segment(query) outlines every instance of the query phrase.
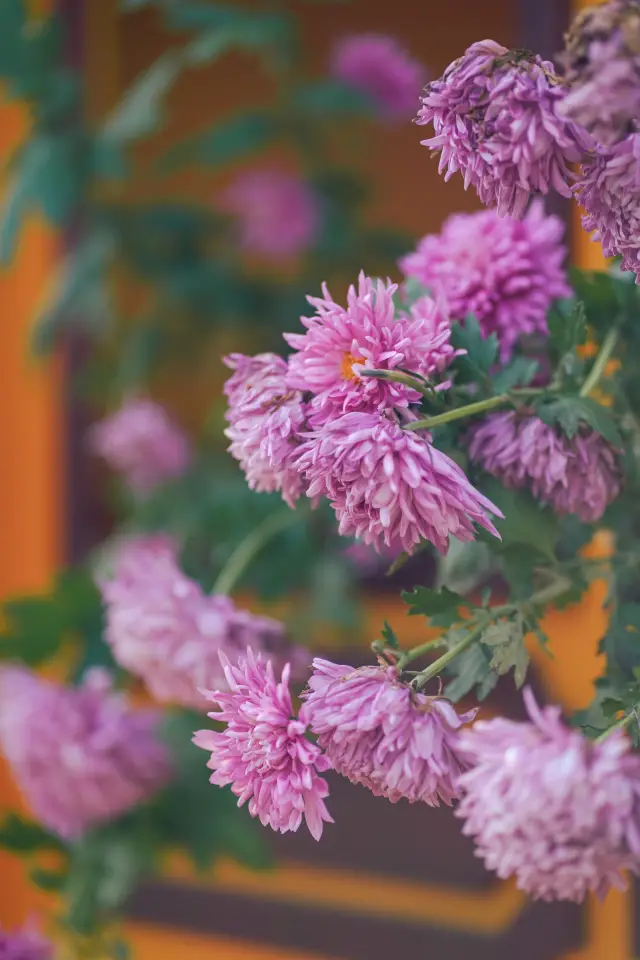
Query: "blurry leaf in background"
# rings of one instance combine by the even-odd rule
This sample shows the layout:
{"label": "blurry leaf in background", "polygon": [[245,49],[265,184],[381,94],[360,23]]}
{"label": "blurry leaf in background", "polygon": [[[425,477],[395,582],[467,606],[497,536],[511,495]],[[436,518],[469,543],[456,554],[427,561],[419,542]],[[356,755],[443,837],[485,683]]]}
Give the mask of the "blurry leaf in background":
{"label": "blurry leaf in background", "polygon": [[466,595],[476,588],[490,576],[497,568],[496,558],[486,543],[479,541],[462,542],[451,536],[447,554],[438,557],[437,576],[437,582],[440,589],[444,587],[459,594]]}
{"label": "blurry leaf in background", "polygon": [[536,549],[549,560],[555,562],[555,546],[558,535],[557,519],[551,510],[541,506],[527,490],[512,490],[504,487],[493,477],[483,476],[479,484],[481,491],[504,513],[504,519],[494,518],[495,525],[502,538],[501,542],[482,531],[478,531],[478,537],[498,553],[503,548],[518,544],[523,544]]}
{"label": "blurry leaf in background", "polygon": [[200,164],[208,166],[220,166],[242,158],[246,155],[260,149],[281,133],[276,119],[263,112],[254,112],[236,115],[221,121],[214,127],[188,138],[169,150],[158,162],[159,169],[168,172],[187,164]]}
{"label": "blurry leaf in background", "polygon": [[447,673],[454,678],[445,686],[444,695],[455,703],[461,699],[477,687],[476,694],[479,700],[485,699],[498,682],[498,675],[490,666],[492,656],[490,652],[480,644],[476,643],[458,657],[447,669]]}
{"label": "blurry leaf in background", "polygon": [[6,815],[4,819],[0,824],[0,847],[19,855],[31,855],[41,851],[53,851],[62,852],[65,848],[64,844],[56,837],[48,832],[38,824],[24,819],[16,814],[11,813]]}
{"label": "blurry leaf in background", "polygon": [[103,141],[128,142],[155,132],[161,124],[163,99],[175,82],[181,69],[181,58],[175,51],[168,51],[156,60],[156,62],[137,79],[103,124],[100,136]]}
{"label": "blurry leaf in background", "polygon": [[293,106],[306,117],[310,115],[320,117],[325,115],[331,118],[345,115],[350,117],[355,115],[370,116],[375,116],[377,111],[374,101],[365,93],[337,80],[331,79],[312,80],[298,87],[293,98]]}
{"label": "blurry leaf in background", "polygon": [[488,372],[496,361],[498,350],[498,341],[495,332],[484,338],[479,323],[475,317],[469,316],[465,321],[452,324],[451,341],[455,349],[464,349],[467,354],[456,357],[453,366],[458,369],[465,382],[469,380],[486,379]]}
{"label": "blurry leaf in background", "polygon": [[566,395],[553,399],[543,400],[535,405],[535,411],[542,421],[551,426],[558,426],[569,439],[574,438],[582,426],[587,426],[603,437],[606,441],[619,448],[623,446],[622,437],[611,414],[600,404],[588,397]]}

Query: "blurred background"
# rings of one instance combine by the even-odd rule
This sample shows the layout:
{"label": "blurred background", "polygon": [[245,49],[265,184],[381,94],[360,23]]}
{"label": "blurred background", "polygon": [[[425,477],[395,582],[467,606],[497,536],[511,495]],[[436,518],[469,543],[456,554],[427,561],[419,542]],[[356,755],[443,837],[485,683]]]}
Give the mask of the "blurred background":
{"label": "blurred background", "polygon": [[[554,55],[577,0],[427,0],[243,3],[119,0],[0,1],[0,153],[3,163],[0,294],[4,314],[0,358],[0,439],[4,456],[0,479],[0,594],[3,599],[49,591],[60,568],[79,563],[122,526],[177,530],[185,537],[184,564],[206,587],[241,539],[274,507],[272,497],[251,495],[224,451],[221,353],[281,349],[280,333],[296,329],[308,293],[317,295],[325,279],[338,300],[360,271],[398,278],[397,259],[453,212],[474,209],[475,199],[457,180],[444,185],[409,116],[386,113],[373,94],[337,77],[335,46],[354,33],[392,36],[411,59],[419,89],[473,42],[485,38]],[[472,955],[478,960],[628,960],[634,952],[634,891],[579,907],[528,903],[514,888],[486,874],[448,811],[392,806],[344,782],[334,783],[331,808],[337,823],[318,846],[308,836],[268,837],[275,861],[267,871],[220,860],[209,876],[195,879],[181,862],[172,863],[165,879],[142,886],[128,906],[128,929],[137,957],[387,960],[390,954],[452,960]],[[359,662],[386,618],[404,641],[418,640],[420,626],[407,621],[397,595],[404,578],[428,580],[434,572],[420,557],[393,579],[367,553],[347,553],[321,520],[310,544],[306,526],[288,530],[243,585],[246,605],[284,617],[315,651],[339,646],[342,661]],[[105,467],[87,450],[86,431],[108,411],[137,394],[160,400],[199,447],[189,475],[143,503],[126,502]],[[550,615],[546,632],[563,638],[563,662],[537,658],[533,676],[539,693],[575,709],[586,705],[598,666],[596,648],[603,622],[601,585],[595,582],[578,608]],[[11,926],[42,905],[14,860],[0,854],[0,923]],[[573,259],[581,266],[599,266],[598,252],[579,231],[568,205],[559,205]],[[265,226],[254,222],[252,241],[242,197],[282,223],[280,245],[259,240]],[[488,708],[518,714],[517,697],[500,685]],[[7,772],[0,775],[0,807],[19,802]],[[86,651],[87,663],[101,658],[98,647]],[[25,632],[45,629],[32,619]]]}

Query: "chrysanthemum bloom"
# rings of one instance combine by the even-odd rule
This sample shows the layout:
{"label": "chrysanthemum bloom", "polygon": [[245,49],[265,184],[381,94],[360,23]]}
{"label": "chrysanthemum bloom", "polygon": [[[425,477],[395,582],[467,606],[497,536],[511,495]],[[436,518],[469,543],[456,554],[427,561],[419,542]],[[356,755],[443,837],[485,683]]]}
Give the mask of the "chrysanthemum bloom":
{"label": "chrysanthemum bloom", "polygon": [[316,316],[301,319],[308,332],[302,334],[290,333],[284,335],[286,341],[296,352],[289,357],[288,385],[296,390],[308,390],[315,394],[312,404],[314,412],[323,411],[334,414],[358,410],[381,411],[389,407],[403,407],[422,398],[419,392],[403,384],[360,375],[364,369],[392,370],[401,368],[428,375],[443,371],[456,353],[450,343],[450,325],[443,307],[424,297],[409,310],[396,318],[393,296],[397,289],[395,284],[379,280],[375,282],[361,273],[357,290],[353,285],[349,288],[346,308],[336,303],[324,284],[322,298],[308,297],[309,302],[316,310]]}
{"label": "chrysanthemum bloom", "polygon": [[0,928],[0,960],[53,960],[53,944],[44,938],[33,929],[26,928],[10,933]]}
{"label": "chrysanthemum bloom", "polygon": [[509,359],[520,336],[547,332],[546,317],[553,300],[572,296],[563,267],[566,250],[561,240],[565,227],[557,216],[545,216],[541,201],[535,201],[523,219],[501,218],[492,210],[450,216],[445,222],[440,233],[424,236],[414,251],[398,263],[403,272],[433,290],[443,292],[452,318],[463,320],[471,313],[476,317],[485,336],[496,333],[503,362]]}
{"label": "chrysanthemum bloom", "polygon": [[614,0],[610,2],[590,7],[578,14],[566,36],[566,46],[559,59],[564,69],[564,80],[569,89],[559,111],[591,132],[599,144],[606,146],[615,143],[630,133],[637,131],[640,118],[640,4],[632,0]]}
{"label": "chrysanthemum bloom", "polygon": [[606,508],[617,496],[621,488],[622,472],[618,454],[610,444],[589,428],[585,428],[570,439],[559,429],[549,426],[535,416],[521,415],[512,411],[491,414],[472,430],[469,445],[469,456],[486,471],[499,479],[505,486],[513,488],[528,487],[535,497],[551,506],[557,514],[575,514],[586,524],[600,519]]}
{"label": "chrysanthemum bloom", "polygon": [[319,775],[330,768],[330,764],[319,748],[306,739],[307,723],[304,706],[296,719],[289,689],[289,665],[285,666],[280,683],[275,680],[272,665],[248,651],[246,659],[241,658],[235,666],[221,656],[229,691],[212,691],[206,695],[221,708],[209,714],[210,719],[228,724],[223,732],[200,730],[193,736],[196,745],[212,753],[207,766],[214,771],[209,782],[219,786],[229,785],[242,806],[247,800],[250,814],[280,833],[298,830],[304,817],[309,831],[316,840],[320,839],[324,822],[333,822],[324,803],[329,791],[325,779]]}
{"label": "chrysanthemum bloom", "polygon": [[156,710],[132,710],[123,695],[111,691],[108,673],[97,669],[88,673],[82,687],[61,687],[45,681],[24,668],[10,667],[0,672],[0,744],[16,779],[35,817],[47,828],[67,840],[75,839],[91,827],[114,819],[148,799],[165,785],[170,776],[169,756],[157,734],[161,716]]}
{"label": "chrysanthemum bloom", "polygon": [[220,196],[221,209],[236,218],[239,241],[245,251],[276,261],[302,253],[312,245],[319,226],[320,210],[317,196],[309,185],[297,175],[269,169],[255,169],[239,174]]}
{"label": "chrysanthemum bloom", "polygon": [[622,256],[622,269],[635,273],[637,283],[640,276],[640,166],[638,161],[640,156],[640,135],[634,134],[611,147],[598,149],[582,165],[580,178],[574,190],[584,211],[582,223],[586,231],[594,231],[593,239],[601,242],[605,256]]}
{"label": "chrysanthemum bloom", "polygon": [[307,415],[307,406],[302,399],[302,393],[287,384],[288,367],[285,360],[275,354],[265,353],[251,357],[240,354],[233,354],[225,358],[224,363],[235,372],[227,381],[224,389],[229,401],[226,417],[230,425],[225,432],[231,443],[228,450],[241,466],[251,489],[260,492],[280,491],[284,500],[292,507],[305,490],[299,472],[292,467],[292,462]]}
{"label": "chrysanthemum bloom", "polygon": [[165,481],[183,474],[188,468],[191,455],[190,445],[186,436],[171,419],[164,408],[151,400],[139,398],[129,401],[117,411],[93,426],[88,437],[93,452],[104,459],[114,471],[122,475],[124,480],[135,493],[145,494]]}
{"label": "chrysanthemum bloom", "polygon": [[[274,657],[281,663],[291,650],[280,622],[237,609],[231,599],[223,595],[209,596],[179,569],[174,544],[165,536],[133,538],[120,550],[112,576],[101,581],[100,586],[106,610],[106,638],[118,663],[134,675],[140,677],[156,700],[201,709],[206,705],[200,688],[225,684],[218,654],[223,651],[234,660],[249,647]],[[295,651],[296,665],[301,668],[303,655],[306,667],[310,660],[300,651]]]}
{"label": "chrysanthemum bloom", "polygon": [[618,730],[598,744],[588,741],[582,734],[563,725],[558,707],[539,708],[528,689],[523,695],[531,722],[522,723],[500,718],[479,722],[459,735],[459,748],[470,767],[458,780],[462,798],[455,814],[465,820],[463,832],[476,840],[478,856],[503,879],[515,875],[519,887],[536,899],[582,901],[590,890],[602,896],[612,887],[625,888],[619,871],[632,868],[637,870],[640,851],[640,760],[631,752],[629,740]]}
{"label": "chrysanthemum bloom", "polygon": [[430,541],[441,553],[446,552],[450,535],[462,540],[475,539],[474,522],[499,537],[489,517],[490,512],[501,517],[501,511],[471,485],[463,471],[454,462],[425,439],[403,429],[395,422],[377,414],[350,413],[329,421],[320,429],[310,432],[306,441],[299,449],[297,466],[306,476],[309,497],[324,495],[328,497],[337,516],[340,534],[357,538],[381,551],[385,545],[395,550],[411,553],[422,540]]}
{"label": "chrysanthemum bloom", "polygon": [[439,172],[446,171],[445,180],[460,170],[466,186],[472,185],[485,205],[497,208],[499,214],[522,218],[530,197],[554,189],[567,198],[572,194],[569,185],[572,180],[569,164],[579,161],[590,142],[588,134],[560,115],[559,106],[566,92],[556,75],[552,64],[528,53],[508,50],[495,42],[487,40],[473,45],[447,68],[442,78],[427,85],[417,120],[419,124],[433,123],[435,136],[422,142],[435,153],[440,153]]}
{"label": "chrysanthemum bloom", "polygon": [[401,120],[410,118],[415,112],[421,91],[426,80],[426,72],[422,64],[412,58],[393,37],[373,34],[358,34],[341,40],[333,47],[330,68],[331,74],[353,87],[369,95],[378,108],[382,117],[388,120]]}
{"label": "chrysanthemum bloom", "polygon": [[383,796],[395,803],[404,797],[411,802],[421,801],[436,807],[441,800],[449,806],[458,795],[457,779],[466,767],[457,754],[456,746],[458,729],[476,715],[474,710],[459,716],[450,701],[413,692],[407,684],[400,682],[395,667],[366,666],[358,669],[316,658],[313,663],[314,670],[304,695],[306,715],[311,728],[334,769],[354,783],[366,786],[377,796]]}

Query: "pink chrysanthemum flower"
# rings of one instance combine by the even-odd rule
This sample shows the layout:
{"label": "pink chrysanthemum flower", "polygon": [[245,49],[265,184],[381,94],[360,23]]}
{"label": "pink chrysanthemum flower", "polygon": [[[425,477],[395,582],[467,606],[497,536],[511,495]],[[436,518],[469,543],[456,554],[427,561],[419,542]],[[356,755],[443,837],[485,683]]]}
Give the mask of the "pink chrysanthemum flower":
{"label": "pink chrysanthemum flower", "polygon": [[426,80],[426,72],[422,64],[412,58],[393,37],[373,34],[360,34],[341,39],[332,50],[330,69],[331,74],[353,87],[369,95],[378,108],[382,117],[388,121],[408,119],[415,112],[421,90]]}
{"label": "pink chrysanthemum flower", "polygon": [[403,798],[438,806],[441,800],[449,806],[458,795],[457,779],[466,767],[456,753],[457,730],[476,715],[474,710],[459,716],[450,701],[415,692],[399,680],[395,667],[368,666],[357,669],[315,658],[307,692],[303,694],[308,721],[333,768],[354,783],[361,783],[378,796],[383,796],[395,803]]}
{"label": "pink chrysanthemum flower", "polygon": [[592,133],[599,144],[605,146],[613,144],[638,129],[640,114],[640,4],[632,0],[614,0],[586,8],[577,16],[566,36],[566,46],[559,59],[565,71],[564,80],[569,89],[561,107],[562,113]]}
{"label": "pink chrysanthemum flower", "polygon": [[486,471],[499,479],[505,486],[513,488],[528,487],[535,497],[551,506],[557,514],[575,514],[585,523],[597,522],[620,491],[622,474],[619,456],[613,447],[598,434],[586,427],[570,439],[559,430],[544,423],[538,418],[509,411],[491,414],[472,430],[469,445],[469,456]]}
{"label": "pink chrysanthemum flower", "polygon": [[640,851],[640,762],[630,749],[630,741],[618,730],[597,745],[562,723],[558,707],[539,708],[528,689],[523,696],[531,722],[521,723],[499,718],[479,722],[459,735],[459,749],[471,768],[459,778],[462,799],[455,813],[465,821],[463,832],[476,840],[478,856],[503,879],[515,875],[518,886],[534,898],[581,902],[590,890],[602,896],[612,887],[625,888],[620,872],[630,868],[637,870]]}
{"label": "pink chrysanthemum flower", "polygon": [[221,209],[236,218],[239,241],[244,250],[251,254],[256,254],[274,261],[283,260],[301,253],[310,247],[317,233],[320,220],[320,210],[318,198],[310,186],[297,175],[269,169],[255,169],[239,174],[220,196]]}
{"label": "pink chrysanthemum flower", "polygon": [[443,371],[455,355],[450,339],[450,325],[442,304],[436,304],[426,296],[396,318],[393,296],[398,286],[380,280],[376,283],[361,272],[358,288],[349,287],[346,308],[336,303],[324,284],[322,298],[308,297],[309,303],[316,308],[316,316],[301,319],[308,332],[303,334],[285,333],[285,340],[296,352],[290,356],[287,383],[294,389],[310,391],[316,395],[312,402],[313,410],[340,413],[358,410],[381,411],[389,407],[404,407],[421,399],[421,394],[407,385],[360,375],[366,369],[393,370],[403,368],[428,376]]}
{"label": "pink chrysanthemum flower", "polygon": [[588,134],[560,115],[559,106],[567,92],[554,73],[553,65],[537,56],[509,50],[488,39],[473,45],[447,68],[442,78],[427,85],[417,120],[420,125],[433,124],[435,136],[422,142],[434,153],[440,153],[439,172],[445,171],[446,181],[460,170],[466,187],[472,185],[485,205],[496,208],[500,216],[522,217],[532,194],[546,194],[553,188],[566,198],[571,195],[572,174],[569,165],[580,160],[590,143]]}
{"label": "pink chrysanthemum flower", "polygon": [[114,471],[122,475],[124,480],[133,491],[140,494],[145,494],[169,479],[180,476],[187,470],[191,456],[190,444],[186,436],[170,418],[163,407],[148,399],[139,398],[128,401],[120,409],[92,427],[89,436],[89,443],[93,452],[104,459]]}
{"label": "pink chrysanthemum flower", "polygon": [[54,953],[53,944],[41,936],[36,930],[27,927],[10,933],[0,928],[0,960],[53,960]]}
{"label": "pink chrysanthemum flower", "polygon": [[240,464],[251,489],[260,492],[280,491],[284,500],[292,507],[305,490],[299,472],[292,467],[292,462],[308,412],[300,391],[291,388],[287,382],[288,367],[286,361],[274,354],[266,353],[250,357],[240,354],[233,354],[225,358],[225,364],[235,372],[227,381],[224,389],[229,401],[226,417],[230,425],[224,433],[231,441],[229,451]]}
{"label": "pink chrysanthemum flower", "polygon": [[382,551],[384,544],[396,550],[411,553],[422,540],[430,541],[441,553],[446,553],[450,535],[464,541],[475,538],[474,522],[499,537],[489,517],[490,512],[501,517],[501,511],[471,485],[463,471],[450,459],[427,440],[403,429],[390,419],[374,414],[350,413],[328,422],[321,428],[308,434],[308,438],[299,449],[296,466],[305,474],[309,497],[324,495],[328,497],[338,518],[340,535],[356,537]]}
{"label": "pink chrysanthemum flower", "polygon": [[452,319],[463,320],[471,313],[476,317],[485,336],[496,333],[503,362],[508,360],[520,336],[547,332],[546,316],[553,300],[572,296],[563,266],[567,251],[561,242],[564,226],[559,218],[545,215],[541,201],[535,201],[522,221],[499,217],[495,211],[487,210],[472,214],[456,214],[446,220],[440,233],[423,237],[414,251],[403,258],[399,264],[404,273],[433,290],[444,293]]}
{"label": "pink chrysanthemum flower", "polygon": [[601,242],[605,257],[622,256],[622,269],[632,272],[636,275],[636,282],[640,282],[640,153],[640,134],[634,134],[609,148],[598,149],[583,163],[580,178],[574,190],[584,211],[582,223],[586,231],[594,231],[593,239]]}
{"label": "pink chrysanthemum flower", "polygon": [[280,683],[275,680],[272,665],[249,652],[235,667],[222,657],[229,692],[214,691],[207,694],[209,699],[219,704],[220,710],[209,714],[210,719],[227,724],[223,732],[200,730],[193,736],[196,745],[212,753],[207,766],[214,771],[209,782],[219,786],[231,785],[232,792],[239,798],[239,807],[248,801],[250,814],[278,832],[297,831],[304,819],[311,834],[317,840],[321,838],[324,822],[333,822],[324,803],[329,791],[325,779],[319,775],[330,768],[330,764],[319,748],[306,738],[307,723],[304,706],[296,719],[289,689],[289,665],[285,666]]}
{"label": "pink chrysanthemum flower", "polygon": [[122,695],[111,691],[108,673],[97,669],[88,673],[81,688],[62,687],[45,681],[23,668],[9,667],[0,672],[0,745],[33,813],[44,826],[65,839],[75,839],[91,827],[114,819],[148,799],[166,784],[170,776],[169,756],[157,735],[161,715],[155,710],[133,710]]}
{"label": "pink chrysanthemum flower", "polygon": [[224,685],[225,681],[218,654],[222,651],[234,660],[249,647],[274,657],[282,663],[288,654],[294,653],[296,669],[307,670],[309,659],[303,650],[292,651],[280,622],[237,609],[229,596],[207,596],[197,583],[185,575],[178,566],[175,545],[165,536],[132,538],[118,553],[112,577],[101,580],[100,586],[106,610],[106,638],[118,663],[134,675],[140,677],[155,700],[201,709],[206,704],[200,688]]}

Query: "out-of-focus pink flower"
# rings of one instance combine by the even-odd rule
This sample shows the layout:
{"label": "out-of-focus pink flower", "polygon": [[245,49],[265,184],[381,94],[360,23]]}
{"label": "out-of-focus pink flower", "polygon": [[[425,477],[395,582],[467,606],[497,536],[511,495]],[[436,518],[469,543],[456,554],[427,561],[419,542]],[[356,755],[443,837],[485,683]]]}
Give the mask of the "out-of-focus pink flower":
{"label": "out-of-focus pink flower", "polygon": [[170,418],[163,407],[148,399],[138,398],[127,402],[121,408],[92,427],[89,436],[90,447],[94,453],[103,458],[114,471],[122,475],[125,482],[135,493],[146,494],[165,481],[181,475],[187,470],[191,456],[190,444],[186,436]]}
{"label": "out-of-focus pink flower", "polygon": [[261,492],[280,491],[284,500],[292,507],[304,491],[304,484],[292,462],[308,412],[308,405],[303,402],[301,392],[287,385],[288,366],[283,359],[275,354],[265,353],[251,357],[240,354],[233,354],[225,358],[225,364],[234,371],[224,387],[229,403],[226,418],[230,424],[225,432],[231,443],[228,449],[234,458],[239,461],[251,489]]}
{"label": "out-of-focus pink flower", "polygon": [[637,130],[640,117],[640,5],[634,0],[610,0],[587,8],[578,14],[566,35],[566,46],[559,59],[565,71],[564,80],[569,89],[560,106],[560,112],[591,132],[599,144],[606,146],[611,145]]}
{"label": "out-of-focus pink flower", "polygon": [[621,871],[632,868],[637,872],[640,852],[640,762],[630,749],[630,742],[621,731],[612,732],[601,744],[594,743],[562,724],[558,707],[539,708],[529,690],[523,695],[531,722],[519,723],[501,718],[477,722],[470,730],[461,732],[458,746],[470,769],[458,779],[462,798],[455,814],[464,820],[463,832],[476,840],[478,856],[503,879],[515,875],[519,887],[537,899],[582,901],[590,890],[602,896],[612,887],[625,888]]}
{"label": "out-of-focus pink flower", "polygon": [[307,496],[328,496],[339,522],[339,532],[346,536],[354,536],[379,550],[385,545],[398,552],[411,553],[422,540],[430,541],[441,553],[446,552],[450,535],[462,541],[475,539],[474,522],[499,537],[489,517],[491,513],[501,517],[500,510],[471,485],[463,471],[450,459],[427,440],[403,429],[390,419],[376,414],[350,413],[329,421],[317,430],[310,432],[298,452],[296,464],[308,484]]}
{"label": "out-of-focus pink flower", "polygon": [[23,668],[7,667],[0,674],[0,745],[35,817],[46,827],[65,839],[75,839],[91,827],[116,818],[148,799],[168,782],[171,773],[168,754],[158,737],[159,712],[152,710],[133,710],[122,695],[111,691],[108,673],[97,669],[88,673],[81,688],[62,687],[45,681]]}
{"label": "out-of-focus pink flower", "polygon": [[303,706],[298,719],[294,714],[289,685],[289,667],[285,665],[280,682],[275,680],[272,666],[248,651],[246,659],[240,658],[235,666],[222,656],[228,691],[213,691],[207,694],[210,700],[218,703],[220,710],[208,714],[214,721],[226,723],[225,731],[200,730],[193,736],[196,745],[212,753],[207,766],[214,771],[209,782],[219,786],[230,785],[241,806],[247,801],[250,814],[280,833],[299,830],[303,817],[310,832],[316,840],[320,839],[325,822],[333,822],[324,803],[329,791],[326,781],[319,775],[331,767],[319,748],[306,739],[307,723]]}
{"label": "out-of-focus pink flower", "polygon": [[407,276],[415,278],[427,287],[444,295],[452,318],[463,321],[470,313],[476,317],[485,336],[497,333],[502,361],[508,360],[519,338],[525,335],[547,332],[546,316],[554,299],[572,296],[563,265],[567,250],[561,242],[564,226],[558,217],[545,215],[541,201],[532,203],[525,217],[520,221],[507,217],[502,218],[493,210],[453,215],[446,220],[440,233],[423,237],[415,250],[400,261],[400,267]]}
{"label": "out-of-focus pink flower", "polygon": [[441,78],[427,85],[417,120],[418,124],[433,124],[435,136],[422,142],[433,152],[440,154],[439,171],[445,171],[445,181],[459,171],[464,179],[465,188],[473,186],[483,204],[496,208],[500,216],[523,217],[531,195],[548,193],[551,188],[568,198],[571,194],[571,164],[580,161],[591,142],[588,134],[561,115],[559,108],[566,93],[550,62],[521,51],[511,51],[492,41],[486,40],[470,46],[464,55],[449,65]]}
{"label": "out-of-focus pink flower", "polygon": [[613,447],[598,434],[586,427],[570,439],[563,433],[533,416],[524,416],[512,411],[491,414],[472,430],[469,445],[470,458],[508,487],[515,488],[528,487],[535,497],[549,504],[557,514],[574,514],[587,523],[597,522],[620,491],[622,474],[619,456]]}
{"label": "out-of-focus pink flower", "polygon": [[282,663],[287,655],[293,655],[296,670],[306,672],[309,662],[306,652],[299,649],[292,650],[280,622],[238,609],[228,596],[207,596],[197,583],[185,575],[178,566],[175,545],[165,536],[134,538],[120,550],[112,577],[103,579],[100,586],[106,609],[106,638],[118,663],[134,675],[140,677],[156,700],[201,709],[206,705],[200,688],[224,685],[225,679],[220,665],[219,652],[225,652],[233,661],[250,647]]}
{"label": "out-of-focus pink flower", "polygon": [[388,121],[408,119],[415,113],[421,90],[426,80],[426,71],[422,64],[411,57],[395,38],[389,36],[364,33],[344,38],[335,45],[331,55],[330,73],[356,89],[368,94],[376,105],[382,117]]}
{"label": "out-of-focus pink flower", "polygon": [[312,391],[312,410],[329,415],[360,410],[381,411],[389,407],[404,407],[421,399],[421,394],[407,385],[362,375],[363,369],[393,371],[399,368],[429,376],[443,371],[456,354],[450,343],[450,325],[443,306],[426,297],[420,299],[409,310],[396,316],[393,298],[398,286],[380,280],[376,282],[360,273],[358,288],[349,287],[346,308],[336,303],[324,284],[322,298],[307,297],[317,314],[301,321],[308,331],[303,334],[289,333],[284,335],[287,342],[296,352],[290,356],[287,382],[292,389]]}
{"label": "out-of-focus pink flower", "polygon": [[436,807],[441,801],[450,805],[458,795],[457,780],[466,766],[456,754],[457,730],[475,716],[475,710],[460,716],[449,701],[415,692],[399,680],[395,667],[366,666],[358,669],[315,658],[308,690],[304,693],[306,716],[313,732],[318,736],[318,743],[336,770],[354,783],[361,783],[378,796],[384,796],[392,802],[405,798],[411,802],[420,801]]}
{"label": "out-of-focus pink flower", "polygon": [[636,276],[636,283],[640,281],[640,134],[634,134],[608,148],[598,148],[583,162],[580,178],[575,188],[575,193],[584,211],[582,223],[586,231],[594,231],[593,239],[601,242],[606,257],[622,256],[622,270],[633,272]]}
{"label": "out-of-focus pink flower", "polygon": [[308,183],[297,175],[270,169],[255,169],[239,174],[220,196],[221,209],[235,217],[240,245],[249,253],[256,254],[274,261],[285,259],[303,252],[311,246],[317,233],[320,220],[320,211],[318,198]]}
{"label": "out-of-focus pink flower", "polygon": [[26,927],[11,933],[0,928],[0,960],[54,960],[53,944],[44,938],[34,928]]}

